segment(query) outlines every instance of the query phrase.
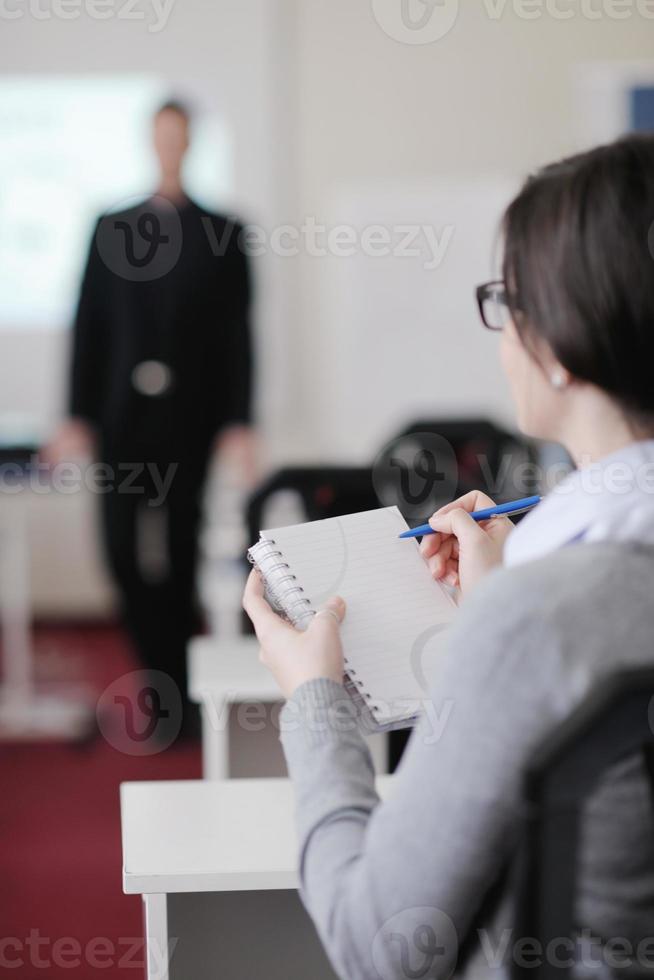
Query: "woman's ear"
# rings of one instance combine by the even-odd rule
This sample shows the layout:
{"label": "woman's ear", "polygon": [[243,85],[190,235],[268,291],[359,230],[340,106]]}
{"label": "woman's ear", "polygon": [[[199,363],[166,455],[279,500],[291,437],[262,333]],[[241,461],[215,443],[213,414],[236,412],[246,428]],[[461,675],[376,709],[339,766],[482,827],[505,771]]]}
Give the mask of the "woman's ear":
{"label": "woman's ear", "polygon": [[537,358],[540,365],[552,388],[558,391],[562,391],[568,388],[572,381],[572,375],[559,361],[547,342],[539,338]]}

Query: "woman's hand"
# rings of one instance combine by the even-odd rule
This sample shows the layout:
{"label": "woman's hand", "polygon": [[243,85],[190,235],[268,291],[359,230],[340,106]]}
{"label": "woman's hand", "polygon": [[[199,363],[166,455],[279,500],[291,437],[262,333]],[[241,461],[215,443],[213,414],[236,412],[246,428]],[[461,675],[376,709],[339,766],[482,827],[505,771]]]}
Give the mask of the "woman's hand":
{"label": "woman's hand", "polygon": [[289,698],[300,685],[307,681],[319,678],[329,678],[342,685],[343,679],[343,656],[339,628],[345,614],[345,601],[339,597],[331,598],[323,609],[318,611],[305,631],[295,629],[274,612],[264,597],[263,581],[256,568],[249,575],[243,598],[243,607],[252,621],[261,647],[260,660],[272,673],[285,697]]}
{"label": "woman's hand", "polygon": [[440,508],[428,522],[437,533],[423,537],[420,549],[434,578],[453,586],[460,586],[463,594],[467,594],[479,580],[495,567],[501,564],[504,544],[514,525],[507,517],[496,517],[480,523],[473,520],[468,514],[479,509],[495,506],[494,501],[480,491],[473,491]]}

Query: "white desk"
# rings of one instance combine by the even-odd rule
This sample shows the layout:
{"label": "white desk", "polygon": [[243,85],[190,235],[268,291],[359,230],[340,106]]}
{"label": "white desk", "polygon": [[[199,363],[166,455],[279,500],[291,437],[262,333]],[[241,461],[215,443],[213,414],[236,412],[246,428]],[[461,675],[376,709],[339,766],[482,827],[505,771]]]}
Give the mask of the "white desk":
{"label": "white desk", "polygon": [[[200,704],[202,725],[203,776],[208,779],[223,779],[235,773],[234,760],[250,776],[284,776],[286,771],[278,736],[277,718],[281,705],[279,689],[271,674],[259,661],[259,647],[255,637],[236,637],[225,639],[198,636],[191,641],[188,652],[188,693],[191,700]],[[387,735],[375,735],[368,739],[376,770],[379,774],[387,772]]]}
{"label": "white desk", "polygon": [[[297,894],[297,846],[295,837],[292,786],[287,779],[126,783],[121,786],[121,809],[123,852],[123,888],[127,894],[143,894],[149,980],[235,980],[242,977],[264,977],[269,980],[334,980],[334,976]],[[392,777],[380,777],[377,786],[382,797],[388,793]]]}
{"label": "white desk", "polygon": [[0,512],[0,626],[2,633],[2,682],[0,686],[0,740],[76,740],[88,737],[94,720],[94,695],[92,689],[83,684],[58,683],[51,691],[40,690],[36,682],[35,660],[31,632],[32,600],[32,578],[30,564],[30,521],[35,500],[25,477],[14,482],[14,492],[3,493]]}
{"label": "white desk", "polygon": [[[197,637],[190,642],[188,653],[188,697],[200,705],[202,727],[203,776],[208,779],[223,779],[233,774],[235,767],[230,757],[236,755],[240,746],[245,756],[250,742],[250,756],[253,742],[261,768],[250,774],[260,776],[285,776],[285,769],[274,723],[281,704],[279,689],[270,673],[259,661],[259,647],[255,637],[238,637],[222,640],[211,637]],[[252,718],[248,713],[248,706],[252,706]],[[238,705],[237,716],[231,709]]]}

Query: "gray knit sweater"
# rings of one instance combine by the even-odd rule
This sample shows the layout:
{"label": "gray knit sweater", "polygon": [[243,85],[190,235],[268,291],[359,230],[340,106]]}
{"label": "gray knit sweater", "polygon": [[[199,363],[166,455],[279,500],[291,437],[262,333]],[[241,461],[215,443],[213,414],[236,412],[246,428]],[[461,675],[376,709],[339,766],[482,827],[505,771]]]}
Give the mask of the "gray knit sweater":
{"label": "gray knit sweater", "polygon": [[[441,978],[452,974],[501,978],[521,949],[512,931],[511,896],[502,876],[518,838],[522,774],[535,746],[565,718],[603,674],[620,666],[654,663],[654,549],[631,544],[601,543],[572,546],[520,567],[495,571],[465,603],[451,632],[449,647],[430,683],[436,716],[414,731],[387,802],[379,803],[367,744],[353,725],[344,723],[343,688],[328,679],[302,684],[282,713],[282,741],[296,794],[301,856],[302,896],[338,975],[349,980]],[[640,966],[654,970],[654,929],[654,844],[652,803],[641,763],[631,760],[617,766],[597,790],[585,815],[577,914],[578,924],[593,936],[587,959],[593,976],[607,976],[607,965],[629,962],[623,943],[600,948],[594,939],[627,942]]]}

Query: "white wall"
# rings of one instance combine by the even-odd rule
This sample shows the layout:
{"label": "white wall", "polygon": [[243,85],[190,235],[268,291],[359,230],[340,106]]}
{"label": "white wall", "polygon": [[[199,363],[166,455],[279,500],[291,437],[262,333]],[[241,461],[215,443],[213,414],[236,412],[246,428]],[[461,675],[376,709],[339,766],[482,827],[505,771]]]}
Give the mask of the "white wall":
{"label": "white wall", "polygon": [[[401,188],[406,194],[405,213],[416,220],[415,195],[423,192],[428,203],[431,183],[459,185],[465,177],[488,182],[489,195],[498,178],[513,187],[531,168],[578,149],[584,129],[577,94],[577,68],[582,62],[637,60],[654,57],[654,22],[633,14],[627,19],[587,19],[577,12],[571,19],[522,19],[511,4],[460,1],[457,23],[445,37],[431,44],[409,45],[390,38],[376,22],[370,0],[297,0],[298,178],[297,221],[312,214],[328,225],[343,220],[343,201],[376,196],[379,222],[402,213]],[[373,426],[360,438],[358,413],[352,412],[353,425],[344,427],[341,399],[348,400],[348,392],[322,386],[319,417],[311,413],[316,391],[316,348],[329,363],[340,361],[343,339],[335,315],[365,318],[361,294],[332,303],[336,281],[347,276],[347,259],[321,262],[307,257],[300,262],[298,317],[295,321],[299,387],[296,397],[303,405],[305,447],[326,446],[335,455],[368,455],[373,449]],[[453,411],[465,405],[507,416],[508,405],[492,349],[484,348],[489,372],[480,371],[481,349],[488,340],[479,335],[470,292],[480,263],[471,263],[469,282],[462,286],[457,255],[453,250],[434,275],[434,288],[465,289],[469,319],[435,323],[433,347],[425,350],[424,309],[402,324],[407,355],[413,357],[420,345],[434,364],[433,411],[443,414],[443,376],[448,396],[459,386]],[[410,416],[415,393],[413,369],[405,371],[388,390],[387,408],[380,407],[378,433],[392,430],[406,406]],[[379,318],[379,303],[371,303],[371,320],[362,323],[362,333],[385,349],[398,317]],[[358,401],[364,416],[371,401],[378,407],[379,373],[363,361],[358,377]],[[461,337],[480,347],[470,355],[472,370],[467,373],[459,346]],[[386,208],[378,189],[386,187],[394,201]],[[491,19],[487,9],[504,10],[500,19]],[[468,215],[462,210],[458,226],[468,228]],[[558,7],[579,9],[580,4],[561,2]],[[388,361],[398,352],[392,341]],[[368,208],[367,221],[374,221],[374,210]],[[593,9],[602,9],[601,0],[594,0]],[[431,213],[426,202],[423,220]]]}

